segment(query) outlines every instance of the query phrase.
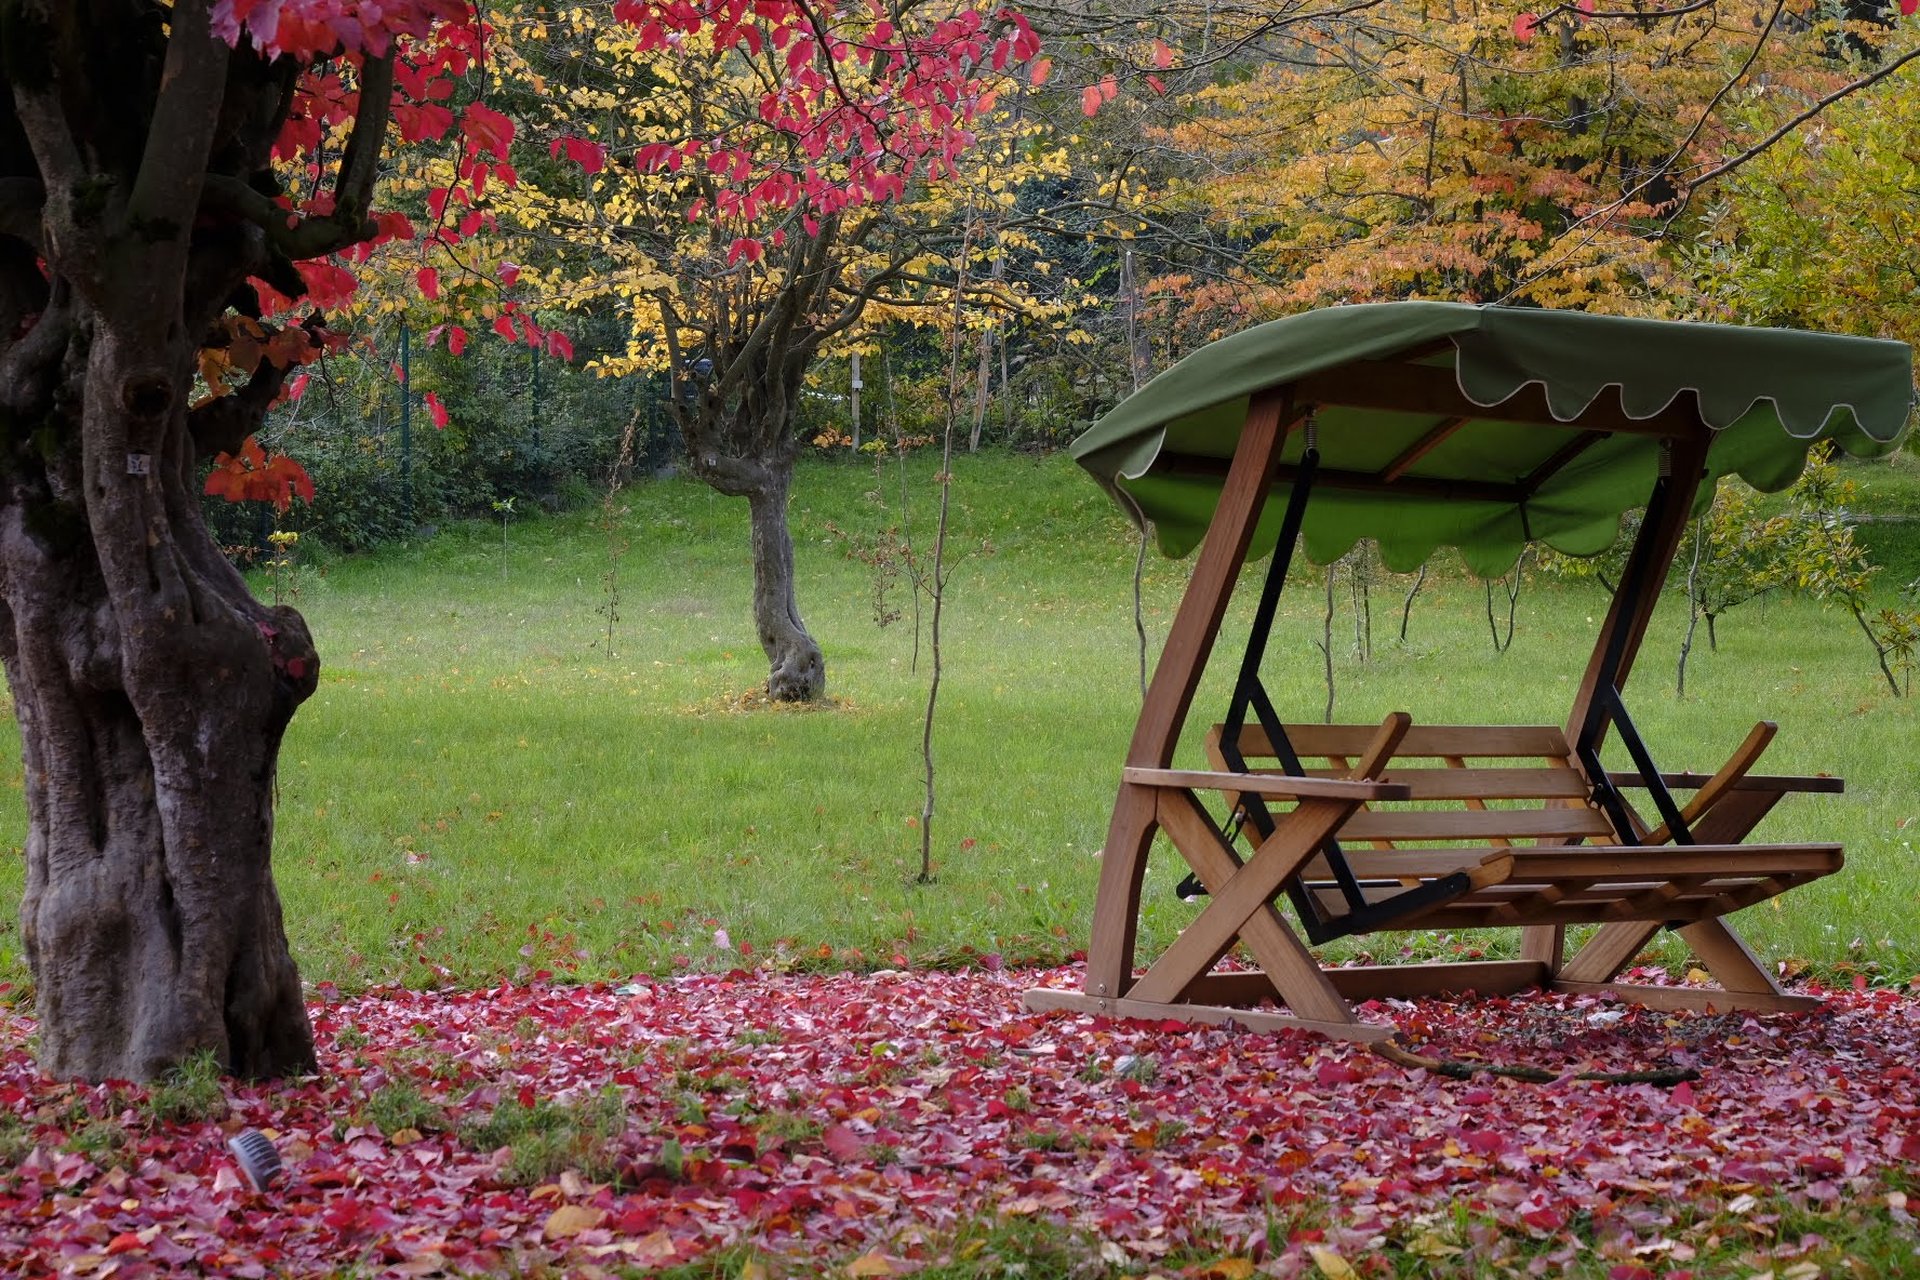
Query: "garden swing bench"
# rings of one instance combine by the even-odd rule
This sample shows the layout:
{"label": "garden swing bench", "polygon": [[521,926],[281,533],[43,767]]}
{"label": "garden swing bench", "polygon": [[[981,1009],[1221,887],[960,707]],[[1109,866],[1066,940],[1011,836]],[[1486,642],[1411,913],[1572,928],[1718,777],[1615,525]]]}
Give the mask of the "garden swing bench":
{"label": "garden swing bench", "polygon": [[[1814,1002],[1783,991],[1722,916],[1840,869],[1840,845],[1743,843],[1784,794],[1840,791],[1839,778],[1764,776],[1751,772],[1774,727],[1763,721],[1713,775],[1660,771],[1620,695],[1689,517],[1728,473],[1768,491],[1790,484],[1817,439],[1864,457],[1891,450],[1914,398],[1910,350],[1902,343],[1832,335],[1449,303],[1408,302],[1328,308],[1274,321],[1208,345],[1157,378],[1076,440],[1073,454],[1173,557],[1202,547],[1142,706],[1109,825],[1082,990],[1030,989],[1026,1007],[1270,1029],[1299,1027],[1361,1042],[1390,1038],[1394,1027],[1357,1016],[1352,1004],[1380,998],[1547,989],[1612,995],[1659,1008],[1791,1010]],[[1388,569],[1410,571],[1447,545],[1483,576],[1503,572],[1530,541],[1575,555],[1600,553],[1617,537],[1623,512],[1646,510],[1565,725],[1419,725],[1398,711],[1377,725],[1283,724],[1260,679],[1262,660],[1295,544],[1324,564],[1371,537]],[[1205,732],[1211,769],[1173,768],[1175,749],[1243,564],[1252,550],[1273,553],[1224,720]],[[1379,930],[1519,926],[1521,959],[1322,968],[1308,945]],[[1146,862],[1157,831],[1165,834],[1207,892],[1204,908],[1141,974],[1133,966]],[[1677,928],[1718,989],[1620,981],[1631,960],[1661,927]],[[1610,771],[1600,752],[1614,731],[1634,767]],[[1567,925],[1599,925],[1569,957]],[[1238,945],[1252,965],[1215,968]],[[1201,801],[1220,796],[1224,822]]]}

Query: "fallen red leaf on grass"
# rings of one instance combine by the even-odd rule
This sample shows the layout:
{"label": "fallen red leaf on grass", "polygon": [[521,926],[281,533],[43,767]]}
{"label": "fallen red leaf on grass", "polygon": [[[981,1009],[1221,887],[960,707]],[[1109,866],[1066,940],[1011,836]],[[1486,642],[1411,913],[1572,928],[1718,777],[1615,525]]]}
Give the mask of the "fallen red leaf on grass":
{"label": "fallen red leaf on grass", "polygon": [[[1791,1016],[1671,1015],[1547,995],[1390,1009],[1419,1052],[1452,1060],[1533,1064],[1562,1076],[1549,1085],[1409,1071],[1322,1038],[1024,1013],[1022,987],[1072,982],[1069,972],[793,976],[739,971],[642,985],[647,999],[597,986],[379,993],[312,1006],[324,1074],[313,1080],[234,1086],[224,1120],[166,1125],[145,1120],[136,1096],[39,1078],[26,1055],[30,1020],[0,1012],[0,1133],[25,1154],[0,1172],[0,1261],[20,1277],[107,1270],[126,1280],[191,1272],[246,1276],[351,1268],[392,1276],[661,1266],[741,1243],[805,1269],[907,1274],[928,1262],[928,1241],[966,1222],[1040,1217],[1101,1236],[1116,1265],[1263,1235],[1275,1205],[1330,1204],[1336,1226],[1303,1232],[1258,1263],[1258,1274],[1295,1274],[1319,1256],[1353,1259],[1382,1231],[1464,1204],[1488,1232],[1554,1239],[1577,1217],[1620,1245],[1620,1266],[1697,1205],[1774,1192],[1818,1208],[1861,1194],[1920,1154],[1920,999],[1885,991],[1832,993],[1826,1012]],[[588,1165],[521,1179],[528,1138],[495,1139],[479,1128],[505,1103],[542,1115],[603,1116]],[[256,1194],[236,1175],[224,1142],[243,1126],[270,1131],[287,1169],[269,1193]],[[1667,1066],[1700,1073],[1680,1089],[1574,1081],[1575,1072]],[[403,1090],[423,1105],[389,1139],[374,1120]]]}

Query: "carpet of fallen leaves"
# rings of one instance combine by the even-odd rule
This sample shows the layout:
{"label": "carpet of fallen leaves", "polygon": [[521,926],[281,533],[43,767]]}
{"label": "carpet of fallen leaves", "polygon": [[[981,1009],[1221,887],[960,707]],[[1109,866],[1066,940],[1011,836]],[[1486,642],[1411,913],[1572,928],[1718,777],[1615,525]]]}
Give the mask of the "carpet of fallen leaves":
{"label": "carpet of fallen leaves", "polygon": [[[1880,1197],[1899,1232],[1913,1223],[1883,1177],[1920,1159],[1920,1000],[1886,990],[1833,992],[1824,1012],[1780,1016],[1668,1015],[1571,997],[1390,1005],[1410,1047],[1446,1058],[1564,1068],[1568,1077],[1546,1085],[1493,1077],[1446,1079],[1306,1034],[1264,1035],[1022,1011],[1022,987],[1074,983],[1063,969],[1041,973],[704,974],[624,986],[517,986],[470,992],[386,991],[348,999],[321,988],[312,1007],[323,1071],[316,1079],[225,1087],[225,1118],[188,1124],[141,1119],[139,1089],[55,1084],[31,1067],[28,1019],[0,1012],[0,1115],[23,1155],[0,1171],[0,1273],[16,1276],[551,1274],[588,1276],[669,1266],[732,1248],[752,1275],[904,1275],[939,1262],[957,1227],[1021,1219],[1070,1227],[1114,1271],[1168,1269],[1209,1276],[1371,1274],[1383,1244],[1468,1265],[1503,1236],[1529,1241],[1536,1274],[1579,1252],[1621,1277],[1689,1276],[1689,1222],[1702,1205],[1759,1218],[1753,1240],[1787,1275],[1806,1241],[1766,1230],[1769,1209]],[[503,1104],[604,1098],[610,1085],[624,1107],[598,1178],[568,1169],[516,1186],[511,1149],[475,1149],[472,1128]],[[250,1126],[275,1142],[286,1170],[264,1194],[238,1176],[226,1139]],[[401,1083],[441,1108],[445,1124],[383,1132],[370,1117],[381,1094]],[[120,1106],[131,1146],[103,1164],[71,1140],[75,1121]],[[1573,1081],[1575,1071],[1697,1068],[1698,1078],[1672,1088]],[[1322,1224],[1274,1237],[1275,1221]]]}

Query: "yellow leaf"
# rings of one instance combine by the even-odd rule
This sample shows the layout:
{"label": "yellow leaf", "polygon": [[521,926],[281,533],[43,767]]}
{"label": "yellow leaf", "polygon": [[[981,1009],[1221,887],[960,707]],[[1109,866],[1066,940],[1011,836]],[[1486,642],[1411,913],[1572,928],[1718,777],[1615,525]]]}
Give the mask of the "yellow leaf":
{"label": "yellow leaf", "polygon": [[1696,982],[1703,983],[1711,980],[1711,974],[1699,967],[1692,967],[1687,972],[1686,977],[1689,982]]}
{"label": "yellow leaf", "polygon": [[741,1267],[737,1280],[768,1280],[768,1273],[765,1267],[757,1261],[751,1259]]}
{"label": "yellow leaf", "polygon": [[1343,1257],[1335,1251],[1318,1245],[1309,1245],[1309,1253],[1314,1263],[1321,1273],[1330,1280],[1357,1280],[1357,1273]]}
{"label": "yellow leaf", "polygon": [[627,1252],[645,1264],[664,1264],[675,1260],[678,1254],[678,1247],[667,1230],[661,1227],[635,1242]]}
{"label": "yellow leaf", "polygon": [[848,1276],[853,1277],[893,1277],[901,1274],[893,1260],[876,1248],[851,1262],[848,1268]]}
{"label": "yellow leaf", "polygon": [[390,1135],[389,1140],[394,1146],[406,1146],[421,1142],[423,1135],[415,1128],[407,1127],[395,1131]]}
{"label": "yellow leaf", "polygon": [[607,1216],[604,1210],[569,1204],[558,1208],[547,1218],[543,1231],[548,1240],[571,1237],[599,1226]]}
{"label": "yellow leaf", "polygon": [[1255,1274],[1255,1267],[1250,1259],[1239,1257],[1229,1257],[1217,1260],[1208,1266],[1201,1274],[1208,1280],[1247,1280]]}

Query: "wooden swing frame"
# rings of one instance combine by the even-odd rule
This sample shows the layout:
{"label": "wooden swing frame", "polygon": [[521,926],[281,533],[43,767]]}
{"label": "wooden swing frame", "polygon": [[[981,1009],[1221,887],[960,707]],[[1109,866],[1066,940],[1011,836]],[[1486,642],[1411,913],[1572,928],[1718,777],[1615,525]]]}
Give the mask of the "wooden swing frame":
{"label": "wooden swing frame", "polygon": [[[1650,417],[1630,418],[1610,396],[1596,399],[1572,422],[1555,418],[1537,384],[1492,408],[1468,402],[1449,370],[1421,364],[1418,350],[1399,361],[1359,361],[1253,393],[1191,580],[1173,621],[1130,742],[1106,840],[1082,990],[1031,989],[1028,1008],[1276,1029],[1299,1028],[1364,1042],[1392,1036],[1392,1025],[1359,1016],[1353,1003],[1388,996],[1511,993],[1530,988],[1612,995],[1660,1008],[1797,1010],[1818,1002],[1785,991],[1721,915],[1840,868],[1839,845],[1748,845],[1741,842],[1788,792],[1840,792],[1837,777],[1760,777],[1750,771],[1773,731],[1763,722],[1715,775],[1661,773],[1633,728],[1621,696],[1702,484],[1713,433],[1687,394]],[[1619,432],[1659,439],[1664,465],[1564,727],[1527,739],[1579,777],[1575,796],[1545,803],[1582,812],[1572,830],[1607,833],[1602,845],[1529,838],[1499,834],[1499,818],[1472,794],[1465,801],[1495,848],[1462,859],[1414,849],[1396,863],[1395,840],[1375,840],[1367,875],[1356,878],[1339,848],[1342,828],[1422,795],[1395,775],[1394,760],[1413,744],[1457,767],[1466,755],[1499,756],[1516,731],[1502,726],[1417,726],[1401,712],[1328,755],[1329,768],[1311,771],[1271,744],[1287,737],[1258,683],[1258,664],[1308,491],[1315,487],[1385,494],[1420,491],[1518,502],[1593,445]],[[1270,490],[1291,485],[1288,512],[1227,721],[1210,743],[1216,769],[1173,769],[1173,758]],[[1523,928],[1519,960],[1324,968],[1308,947],[1312,936],[1425,926],[1419,919],[1459,917]],[[1468,419],[1548,424],[1573,430],[1568,443],[1516,485],[1423,479],[1405,472]],[[1282,450],[1319,410],[1338,407],[1435,414],[1439,423],[1385,467],[1371,473],[1318,471],[1311,437],[1299,463],[1282,465]],[[1164,832],[1210,894],[1206,906],[1150,968],[1136,974],[1136,946],[1148,853]],[[1718,987],[1710,989],[1622,981],[1621,974],[1660,928],[1675,927]],[[1637,771],[1608,771],[1599,758],[1607,731],[1619,731]],[[1159,467],[1219,475],[1219,459],[1161,456]],[[1601,926],[1569,957],[1564,929],[1575,921]],[[1198,797],[1223,793],[1234,818],[1222,825]],[[1242,753],[1242,725],[1251,709],[1264,745]],[[1238,944],[1254,967],[1215,972],[1213,967]],[[1658,816],[1645,822],[1625,796],[1644,787]],[[1246,754],[1275,754],[1280,771],[1250,771]],[[1233,828],[1244,824],[1253,849],[1243,858]],[[1431,807],[1402,807],[1414,829]],[[1277,906],[1282,894],[1292,899],[1299,928]],[[1520,891],[1504,884],[1518,873],[1531,881]],[[1460,774],[1443,780],[1463,794]],[[1672,791],[1695,793],[1681,806]]]}

